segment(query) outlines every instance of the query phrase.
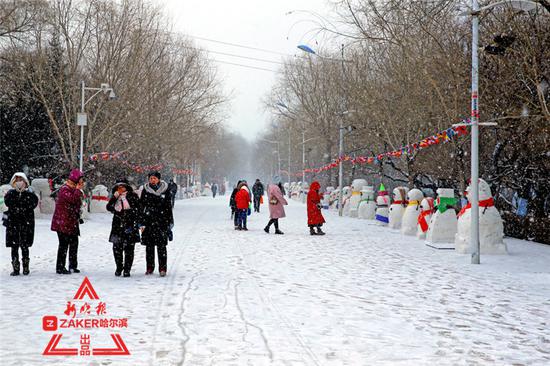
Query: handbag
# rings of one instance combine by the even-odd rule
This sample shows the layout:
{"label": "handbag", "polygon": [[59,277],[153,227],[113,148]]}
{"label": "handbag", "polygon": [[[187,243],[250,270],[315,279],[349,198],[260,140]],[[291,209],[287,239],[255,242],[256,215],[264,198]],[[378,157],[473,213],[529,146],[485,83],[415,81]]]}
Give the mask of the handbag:
{"label": "handbag", "polygon": [[264,202],[263,196],[264,195],[260,196],[260,204],[263,204]]}
{"label": "handbag", "polygon": [[269,202],[270,204],[274,205],[278,204],[278,201],[276,197],[272,197]]}

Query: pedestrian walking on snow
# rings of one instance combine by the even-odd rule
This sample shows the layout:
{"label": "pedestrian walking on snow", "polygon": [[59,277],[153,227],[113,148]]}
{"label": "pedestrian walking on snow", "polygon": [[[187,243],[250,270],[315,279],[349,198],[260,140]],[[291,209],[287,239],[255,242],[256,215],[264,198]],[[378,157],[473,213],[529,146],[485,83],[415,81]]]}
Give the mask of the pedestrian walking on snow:
{"label": "pedestrian walking on snow", "polygon": [[265,191],[264,185],[261,183],[260,179],[256,179],[255,183],[253,186],[252,190],[254,198],[254,211],[259,213],[260,211],[260,207],[262,196],[264,195]]}
{"label": "pedestrian walking on snow", "polygon": [[174,181],[173,179],[170,179],[168,185],[168,190],[170,194],[171,204],[172,209],[175,205],[175,200],[178,188],[178,186]]}
{"label": "pedestrian walking on snow", "polygon": [[[83,197],[84,181],[83,173],[77,169],[73,169],[64,185],[58,190],[56,198],[54,213],[52,219],[51,230],[57,232],[59,243],[57,255],[56,269],[56,273],[61,274],[79,273],[77,257],[78,251],[78,236],[80,235],[79,226],[81,222],[80,217],[80,211]],[[69,255],[69,269],[66,268],[67,250]]]}
{"label": "pedestrian walking on snow", "polygon": [[238,188],[238,191],[235,196],[235,199],[237,211],[236,213],[237,219],[237,224],[235,228],[237,230],[242,230],[247,231],[247,217],[249,212],[250,206],[250,193],[246,182],[241,182]]}
{"label": "pedestrian walking on snow", "polygon": [[146,275],[153,274],[155,267],[155,247],[158,255],[159,273],[162,278],[167,274],[167,243],[172,240],[172,229],[174,223],[171,202],[171,195],[168,189],[168,185],[165,181],[161,180],[161,175],[157,170],[148,174],[149,182],[144,185],[141,193],[139,205],[141,213],[139,226],[141,231],[141,244],[146,247]]}
{"label": "pedestrian walking on snow", "polygon": [[229,202],[229,205],[231,209],[231,217],[234,221],[234,225],[235,229],[238,227],[236,211],[237,211],[235,197],[239,190],[239,188],[238,188],[242,182],[242,180],[239,180],[236,185],[231,194]]}
{"label": "pedestrian walking on snow", "polygon": [[119,276],[130,277],[130,273],[134,258],[135,243],[140,241],[139,227],[140,201],[138,196],[133,190],[126,179],[119,179],[112,189],[112,196],[106,206],[107,210],[113,214],[112,225],[109,240],[113,245],[113,253],[116,265],[115,276]]}
{"label": "pedestrian walking on snow", "polygon": [[325,235],[321,228],[325,221],[321,211],[321,201],[323,197],[319,192],[320,188],[321,188],[319,182],[315,181],[311,184],[307,197],[307,210],[308,224],[310,231],[310,235]]}
{"label": "pedestrian walking on snow", "polygon": [[215,198],[218,191],[218,186],[215,182],[212,187],[212,190],[213,198]]}
{"label": "pedestrian walking on snow", "polygon": [[9,275],[16,276],[20,274],[19,250],[21,248],[23,275],[27,275],[30,273],[29,266],[30,260],[29,253],[29,249],[32,245],[34,240],[34,229],[35,225],[34,216],[34,209],[37,207],[39,200],[30,187],[29,181],[24,173],[19,172],[14,174],[10,181],[10,185],[14,188],[8,191],[4,197],[4,203],[9,208],[5,214],[7,217],[4,223],[6,227],[6,247],[11,248],[11,256],[13,271]]}
{"label": "pedestrian walking on snow", "polygon": [[270,220],[264,230],[268,234],[272,224],[275,228],[275,234],[284,234],[279,228],[279,219],[286,217],[284,206],[288,204],[282,192],[280,187],[280,179],[277,178],[273,180],[279,184],[272,184],[268,185],[268,200],[270,216]]}

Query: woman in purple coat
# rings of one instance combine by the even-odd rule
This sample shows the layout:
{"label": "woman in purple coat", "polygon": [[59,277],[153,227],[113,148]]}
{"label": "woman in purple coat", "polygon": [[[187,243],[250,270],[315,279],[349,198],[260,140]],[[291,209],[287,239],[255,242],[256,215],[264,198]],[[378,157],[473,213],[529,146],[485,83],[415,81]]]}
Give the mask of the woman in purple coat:
{"label": "woman in purple coat", "polygon": [[[284,205],[288,204],[283,194],[279,185],[275,184],[270,184],[267,189],[268,193],[268,200],[270,216],[270,220],[264,230],[268,234],[272,223],[275,228],[275,234],[284,234],[279,228],[279,218],[282,218],[286,216],[285,214]],[[274,182],[279,182],[280,184],[280,179],[274,179]]]}
{"label": "woman in purple coat", "polygon": [[[57,256],[56,273],[61,274],[79,273],[77,258],[79,229],[80,212],[83,195],[82,191],[84,184],[83,174],[79,169],[75,169],[70,172],[69,178],[57,193],[55,210],[52,220],[51,230],[57,232],[59,243]],[[67,250],[69,253],[69,270],[66,269]]]}

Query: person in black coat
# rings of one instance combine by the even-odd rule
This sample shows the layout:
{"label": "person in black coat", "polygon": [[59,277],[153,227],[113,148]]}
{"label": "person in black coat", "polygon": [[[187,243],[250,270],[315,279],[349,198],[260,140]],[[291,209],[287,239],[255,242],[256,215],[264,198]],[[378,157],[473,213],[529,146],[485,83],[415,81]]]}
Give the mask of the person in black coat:
{"label": "person in black coat", "polygon": [[264,195],[265,191],[264,185],[261,183],[260,179],[256,179],[255,183],[253,186],[252,191],[254,198],[254,211],[259,213],[260,211],[260,205],[261,197]]}
{"label": "person in black coat", "polygon": [[175,200],[178,188],[177,184],[175,183],[173,179],[170,179],[168,185],[168,190],[171,196],[171,207],[173,208],[175,205]]}
{"label": "person in black coat", "polygon": [[167,248],[168,240],[172,241],[172,229],[174,223],[171,202],[171,195],[168,189],[168,184],[160,179],[161,177],[160,173],[156,171],[149,174],[149,182],[142,187],[140,199],[140,230],[142,230],[141,241],[142,245],[146,246],[146,275],[152,274],[155,267],[155,246],[157,250],[160,276],[165,277],[167,270]]}
{"label": "person in black coat", "polygon": [[37,197],[29,186],[29,181],[24,173],[15,173],[10,182],[13,189],[9,190],[4,197],[4,203],[8,207],[6,224],[6,247],[11,247],[11,255],[13,270],[9,275],[16,276],[20,274],[19,250],[20,247],[22,256],[23,275],[27,275],[30,273],[29,266],[30,260],[29,253],[29,249],[32,245],[34,240],[34,229],[35,225],[34,218],[34,210],[37,206],[39,201]]}
{"label": "person in black coat", "polygon": [[126,179],[119,179],[114,186],[112,190],[112,196],[106,206],[107,210],[113,214],[112,226],[110,235],[109,242],[113,243],[113,252],[116,265],[115,276],[119,276],[123,273],[123,277],[130,277],[130,273],[133,262],[134,256],[135,243],[139,242],[140,238],[138,226],[140,214],[140,203],[139,198]]}
{"label": "person in black coat", "polygon": [[239,190],[239,185],[244,181],[240,180],[239,180],[234,188],[230,197],[229,204],[229,205],[231,209],[231,217],[234,221],[234,225],[236,229],[238,227],[236,211],[237,211],[236,202],[235,197]]}

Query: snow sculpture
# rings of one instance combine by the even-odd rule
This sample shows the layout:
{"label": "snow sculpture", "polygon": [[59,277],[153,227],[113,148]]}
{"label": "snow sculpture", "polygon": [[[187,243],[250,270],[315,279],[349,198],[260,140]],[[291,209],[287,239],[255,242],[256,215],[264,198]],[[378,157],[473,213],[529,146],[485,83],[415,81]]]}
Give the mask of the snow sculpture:
{"label": "snow sculpture", "polygon": [[331,192],[329,200],[329,205],[330,209],[337,210],[338,208],[339,194],[340,190],[338,187]]}
{"label": "snow sculpture", "polygon": [[330,197],[333,191],[334,191],[334,187],[330,186],[328,187],[327,187],[322,199],[321,204],[324,209],[329,209],[330,205]]}
{"label": "snow sculpture", "polygon": [[7,206],[5,206],[4,201],[4,197],[7,192],[13,187],[8,184],[5,184],[0,186],[0,212],[4,212],[8,210]]}
{"label": "snow sculpture", "polygon": [[349,200],[349,217],[358,217],[358,212],[361,201],[361,192],[363,188],[367,183],[365,179],[356,179],[352,181],[351,190],[351,196]]}
{"label": "snow sculpture", "polygon": [[300,191],[300,200],[302,203],[306,203],[307,197],[307,195],[309,191],[309,185],[307,182],[303,182],[302,187]]}
{"label": "snow sculpture", "polygon": [[55,207],[55,200],[51,196],[52,191],[48,179],[42,178],[36,178],[31,182],[31,186],[36,194],[38,195],[39,199],[39,206],[41,214],[53,214]]}
{"label": "snow sculpture", "polygon": [[372,220],[375,218],[376,204],[374,197],[374,186],[365,186],[361,192],[361,201],[359,205],[358,212],[358,218]]}
{"label": "snow sculpture", "polygon": [[405,235],[415,235],[417,231],[417,227],[418,219],[420,213],[420,209],[421,201],[424,197],[424,194],[418,189],[413,189],[407,193],[408,204],[403,215],[402,223],[401,228],[401,233]]}
{"label": "snow sculpture", "polygon": [[390,207],[389,212],[389,222],[388,227],[395,229],[400,229],[402,222],[403,215],[405,211],[405,207],[407,206],[407,201],[406,199],[408,191],[408,188],[404,187],[398,187],[393,190],[393,202]]}
{"label": "snow sculpture", "polygon": [[211,186],[208,182],[206,183],[205,183],[203,188],[202,191],[201,195],[204,196],[208,196],[208,197],[212,196],[212,193]]}
{"label": "snow sculpture", "polygon": [[388,217],[389,215],[389,205],[390,199],[388,193],[382,183],[379,188],[378,197],[377,195],[376,204],[375,219],[379,225],[387,225],[389,221]]}
{"label": "snow sculpture", "polygon": [[430,220],[432,216],[434,207],[434,199],[431,197],[427,197],[422,200],[420,207],[420,213],[418,217],[417,224],[417,233],[416,235],[418,239],[425,239],[429,226]]}
{"label": "snow sculpture", "polygon": [[[507,254],[507,247],[503,240],[503,223],[498,210],[494,207],[494,203],[489,185],[483,179],[479,179],[479,238],[481,254]],[[460,253],[471,253],[470,243],[471,219],[471,204],[469,203],[459,212],[458,225],[458,231],[455,237],[455,242],[456,250]],[[469,199],[470,186],[468,186],[466,195]]]}
{"label": "snow sculpture", "polygon": [[438,196],[435,202],[436,211],[432,216],[429,223],[429,227],[426,236],[426,245],[438,249],[454,249],[454,238],[457,231],[457,220],[454,208],[457,202],[456,198],[454,196],[454,189],[438,188],[436,192]]}
{"label": "snow sculpture", "polygon": [[90,213],[103,213],[107,212],[106,206],[109,200],[109,191],[107,187],[103,185],[96,185],[92,191],[91,201],[90,206]]}
{"label": "snow sculpture", "polygon": [[343,216],[349,216],[350,210],[350,209],[351,187],[347,186],[346,185],[343,189]]}

